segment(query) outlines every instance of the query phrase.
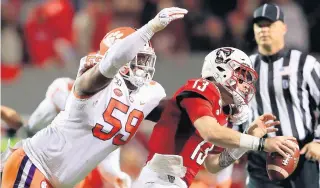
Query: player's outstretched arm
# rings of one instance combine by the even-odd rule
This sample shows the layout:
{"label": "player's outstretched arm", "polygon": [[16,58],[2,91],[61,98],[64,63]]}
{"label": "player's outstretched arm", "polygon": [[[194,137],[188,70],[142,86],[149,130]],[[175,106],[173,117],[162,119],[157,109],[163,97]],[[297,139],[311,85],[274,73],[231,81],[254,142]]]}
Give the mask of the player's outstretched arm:
{"label": "player's outstretched arm", "polygon": [[221,147],[228,148],[242,148],[250,150],[264,151],[269,152],[277,152],[282,156],[286,157],[286,153],[293,155],[295,150],[294,145],[285,140],[297,140],[293,137],[289,136],[279,136],[271,138],[264,139],[241,133],[226,127],[220,126],[216,119],[212,117],[208,116],[203,116],[195,121],[194,124],[197,129],[202,137],[206,140],[212,143]]}
{"label": "player's outstretched arm", "polygon": [[[246,153],[249,149],[239,148],[235,148],[231,149],[225,149],[222,153],[215,155],[208,155],[208,156],[205,161],[205,165],[208,171],[212,173],[216,173],[232,164],[237,160],[241,158],[242,155]],[[262,138],[265,134],[278,131],[277,130],[277,129],[272,126],[280,125],[279,121],[269,121],[275,119],[275,116],[269,113],[267,113],[257,118],[254,122],[250,124],[245,132],[250,135],[255,136],[259,138]]]}
{"label": "player's outstretched arm", "polygon": [[[193,124],[198,131],[202,138],[207,141],[224,148],[243,148],[249,150],[254,150],[270,152],[277,152],[282,156],[286,157],[286,152],[293,155],[295,148],[294,144],[285,141],[289,139],[295,140],[295,138],[290,136],[280,136],[266,139],[240,133],[234,130],[220,125],[213,114],[213,109],[212,104],[206,99],[196,96],[182,99],[180,102],[180,106],[184,108]],[[265,123],[270,120],[275,120],[275,116],[271,115],[269,116],[261,116],[254,121],[253,124],[260,122]],[[216,111],[217,114],[221,113],[220,111]]]}
{"label": "player's outstretched arm", "polygon": [[86,72],[77,79],[75,83],[75,91],[77,95],[82,96],[92,95],[99,91],[108,85],[112,79],[118,72],[119,69],[134,58],[137,54],[152,37],[155,33],[160,31],[166,27],[170,22],[174,20],[183,18],[188,11],[185,9],[174,7],[166,8],[162,10],[151,20],[145,25],[139,29],[135,32],[116,43],[110,48],[101,60],[98,66],[96,66]]}

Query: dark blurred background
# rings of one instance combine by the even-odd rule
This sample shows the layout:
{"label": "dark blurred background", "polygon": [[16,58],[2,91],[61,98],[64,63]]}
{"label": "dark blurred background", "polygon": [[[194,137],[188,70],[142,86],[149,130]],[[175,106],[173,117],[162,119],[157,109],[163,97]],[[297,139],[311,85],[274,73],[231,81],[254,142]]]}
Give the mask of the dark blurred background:
{"label": "dark blurred background", "polygon": [[286,38],[288,47],[292,47],[313,53],[320,53],[320,20],[320,0],[314,0],[183,0],[72,0],[2,0],[1,23],[1,58],[2,80],[14,79],[25,66],[40,68],[51,66],[62,68],[70,64],[78,63],[78,58],[98,49],[100,41],[107,31],[118,26],[133,26],[138,28],[152,18],[160,10],[165,7],[176,6],[187,8],[189,12],[185,19],[171,25],[164,31],[156,35],[152,41],[158,55],[163,55],[167,57],[174,57],[183,55],[187,56],[194,52],[207,52],[222,46],[231,46],[239,48],[249,53],[255,50],[251,19],[253,11],[256,7],[266,2],[272,2],[277,4],[282,8],[285,15],[285,21],[288,26],[288,32]]}

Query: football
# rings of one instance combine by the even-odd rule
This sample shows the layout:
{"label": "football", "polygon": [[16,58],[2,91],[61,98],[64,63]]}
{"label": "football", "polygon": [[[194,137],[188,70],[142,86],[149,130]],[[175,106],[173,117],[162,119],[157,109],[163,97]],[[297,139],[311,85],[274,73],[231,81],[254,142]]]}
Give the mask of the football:
{"label": "football", "polygon": [[299,146],[296,140],[288,140],[296,144],[296,148],[294,153],[294,157],[288,154],[286,158],[285,158],[278,153],[277,152],[269,153],[267,155],[267,161],[266,166],[268,175],[270,180],[276,180],[274,181],[286,179],[287,177],[293,173],[297,166],[299,159],[300,155],[300,151]]}

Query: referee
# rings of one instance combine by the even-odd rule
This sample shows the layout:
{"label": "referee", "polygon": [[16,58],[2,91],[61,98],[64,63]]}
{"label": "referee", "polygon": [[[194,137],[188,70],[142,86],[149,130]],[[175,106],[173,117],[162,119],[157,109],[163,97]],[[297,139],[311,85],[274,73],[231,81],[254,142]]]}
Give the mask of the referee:
{"label": "referee", "polygon": [[253,19],[255,40],[258,46],[258,53],[251,55],[250,57],[259,76],[256,86],[256,94],[251,103],[251,118],[253,119],[265,113],[270,112],[280,119],[281,124],[278,128],[278,132],[268,134],[269,137],[278,135],[293,136],[298,140],[300,148],[302,148],[299,163],[294,173],[286,179],[278,182],[269,180],[266,169],[266,153],[262,152],[248,152],[248,171],[249,175],[247,183],[247,188],[319,188],[319,169],[318,162],[320,159],[320,142],[317,141],[319,135],[315,135],[316,125],[316,120],[313,112],[320,108],[320,64],[314,57],[296,50],[290,49],[286,49],[284,39],[287,29],[284,20],[284,16],[282,11],[277,5],[271,4],[265,4],[255,10]]}

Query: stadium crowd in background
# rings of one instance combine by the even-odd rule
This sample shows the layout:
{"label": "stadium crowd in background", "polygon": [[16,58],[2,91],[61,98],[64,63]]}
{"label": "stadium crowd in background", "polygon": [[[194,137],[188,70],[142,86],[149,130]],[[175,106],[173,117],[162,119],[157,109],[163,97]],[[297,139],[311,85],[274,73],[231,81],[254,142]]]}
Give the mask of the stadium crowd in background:
{"label": "stadium crowd in background", "polygon": [[251,15],[254,9],[263,3],[268,2],[277,3],[283,10],[286,15],[285,20],[289,29],[286,39],[286,44],[303,51],[320,52],[320,39],[316,37],[320,30],[319,2],[315,1],[291,0],[225,0],[220,2],[207,0],[164,0],[160,1],[154,0],[119,0],[115,1],[109,0],[48,0],[44,1],[38,0],[27,1],[23,0],[6,0],[1,2],[2,7],[1,16],[1,44],[7,48],[2,48],[1,62],[2,79],[11,80],[18,76],[23,66],[30,65],[42,68],[50,66],[64,67],[71,63],[75,62],[88,51],[96,51],[99,47],[99,42],[106,32],[112,28],[125,25],[131,25],[137,28],[146,23],[159,10],[164,7],[175,6],[182,6],[191,11],[187,17],[153,39],[154,47],[158,49],[156,53],[168,56],[188,54],[190,52],[207,52],[220,46],[231,46],[239,48],[249,53],[255,50],[255,45],[251,23]]}

